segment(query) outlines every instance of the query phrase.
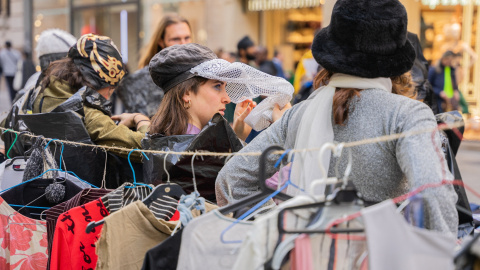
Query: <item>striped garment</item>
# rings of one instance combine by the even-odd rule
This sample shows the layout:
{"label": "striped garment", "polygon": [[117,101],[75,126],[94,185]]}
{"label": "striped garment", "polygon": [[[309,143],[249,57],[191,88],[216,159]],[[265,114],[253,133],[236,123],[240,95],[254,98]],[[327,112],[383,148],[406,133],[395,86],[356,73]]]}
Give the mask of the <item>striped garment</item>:
{"label": "striped garment", "polygon": [[[137,200],[144,200],[152,191],[151,187],[143,186],[137,186],[133,188],[128,188],[135,186],[130,183],[124,183],[123,185],[101,198],[104,205],[110,214],[119,210],[129,204]],[[177,200],[169,196],[161,196],[154,201],[148,208],[154,215],[158,219],[162,219],[167,221],[171,219],[175,213],[177,208],[178,202]]]}

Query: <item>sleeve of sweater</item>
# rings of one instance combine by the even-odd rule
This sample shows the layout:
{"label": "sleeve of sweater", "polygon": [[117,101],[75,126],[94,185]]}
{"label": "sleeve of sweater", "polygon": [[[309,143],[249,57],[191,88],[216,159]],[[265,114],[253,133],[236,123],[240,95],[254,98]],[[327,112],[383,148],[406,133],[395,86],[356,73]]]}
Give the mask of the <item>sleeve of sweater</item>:
{"label": "sleeve of sweater", "polygon": [[[116,125],[114,121],[107,115],[96,109],[85,106],[84,108],[85,116],[84,122],[88,133],[95,144],[109,146],[116,146],[128,148],[141,148],[141,140],[143,139],[148,128],[147,126],[142,126],[139,131],[132,131],[127,126],[121,125]],[[129,152],[118,150],[112,150],[113,153],[126,158]],[[140,158],[140,153],[134,153],[132,155],[137,154],[134,156]]]}
{"label": "sleeve of sweater", "polygon": [[[259,160],[259,156],[237,156],[231,158],[218,174],[215,187],[217,203],[220,206],[224,206],[251,194],[255,193],[259,191],[258,178]],[[273,144],[277,144],[281,146],[285,146],[289,120],[299,106],[295,106],[285,113],[282,118],[274,123],[268,128],[261,133],[245,147],[239,153],[252,152],[261,152]],[[272,176],[278,170],[273,167],[279,156],[270,155],[268,159],[268,163],[266,167],[267,178]],[[231,191],[231,197],[229,194],[229,188]]]}
{"label": "sleeve of sweater", "polygon": [[[396,155],[398,163],[409,182],[412,190],[417,188],[422,185],[430,183],[438,183],[444,180],[453,180],[453,175],[449,172],[447,164],[444,158],[438,131],[435,131],[402,138],[398,139],[396,146]],[[445,185],[440,187],[428,188],[421,193],[424,198],[425,206],[425,227],[431,229],[443,232],[450,232],[457,236],[458,216],[455,206],[457,200],[457,196],[452,185]],[[433,129],[438,127],[432,112],[425,104],[418,102],[413,103],[409,102],[400,107],[396,120],[395,127],[391,127],[394,133],[398,133],[415,131],[426,129]]]}

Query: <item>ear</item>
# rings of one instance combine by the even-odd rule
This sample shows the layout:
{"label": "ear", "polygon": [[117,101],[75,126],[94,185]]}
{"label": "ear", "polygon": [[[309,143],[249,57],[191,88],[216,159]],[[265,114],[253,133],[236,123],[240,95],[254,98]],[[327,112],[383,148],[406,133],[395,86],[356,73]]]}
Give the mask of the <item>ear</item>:
{"label": "ear", "polygon": [[182,100],[186,103],[191,100],[191,94],[189,90],[187,90],[182,98]]}

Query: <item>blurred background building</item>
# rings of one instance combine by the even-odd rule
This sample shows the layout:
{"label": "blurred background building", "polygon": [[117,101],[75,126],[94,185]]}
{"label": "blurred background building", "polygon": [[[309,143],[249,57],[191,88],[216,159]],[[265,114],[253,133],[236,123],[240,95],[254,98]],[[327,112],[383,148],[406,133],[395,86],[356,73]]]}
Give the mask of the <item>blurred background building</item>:
{"label": "blurred background building", "polygon": [[[136,70],[139,50],[149,39],[156,25],[165,13],[176,12],[188,19],[192,26],[194,42],[206,45],[212,49],[235,52],[238,40],[248,34],[256,43],[265,46],[268,50],[271,58],[276,50],[283,55],[283,67],[288,72],[292,72],[303,54],[308,51],[316,31],[328,25],[335,0],[0,0],[0,41],[12,40],[14,47],[31,52],[40,33],[49,28],[59,28],[70,32],[76,37],[89,32],[110,36],[120,49],[130,70]],[[480,116],[480,61],[474,61],[467,49],[480,56],[480,36],[477,32],[480,24],[479,0],[401,0],[407,9],[409,16],[409,31],[418,35],[421,41],[425,56],[431,63],[435,63],[446,49],[462,50],[462,67],[460,88],[470,106],[472,115]]]}

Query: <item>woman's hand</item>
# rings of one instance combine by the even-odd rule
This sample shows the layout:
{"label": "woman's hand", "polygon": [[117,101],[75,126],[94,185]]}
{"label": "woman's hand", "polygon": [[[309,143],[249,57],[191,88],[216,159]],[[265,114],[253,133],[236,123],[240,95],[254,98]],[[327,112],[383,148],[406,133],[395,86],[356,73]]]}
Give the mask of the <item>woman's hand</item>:
{"label": "woman's hand", "polygon": [[[142,126],[150,123],[150,119],[146,116],[142,114],[138,113],[124,113],[120,115],[115,115],[110,118],[115,121],[121,121],[117,124],[122,125],[124,125],[130,128],[135,128],[137,129]],[[147,121],[142,121],[142,120],[146,120]]]}
{"label": "woman's hand", "polygon": [[273,122],[275,122],[282,117],[285,112],[292,107],[290,103],[287,103],[281,110],[278,104],[275,104],[275,106],[273,110],[272,117]]}
{"label": "woman's hand", "polygon": [[249,114],[256,106],[257,104],[250,99],[248,99],[236,105],[234,116],[233,129],[237,136],[244,141],[246,140],[252,129],[252,127],[251,127],[244,122],[244,120]]}

